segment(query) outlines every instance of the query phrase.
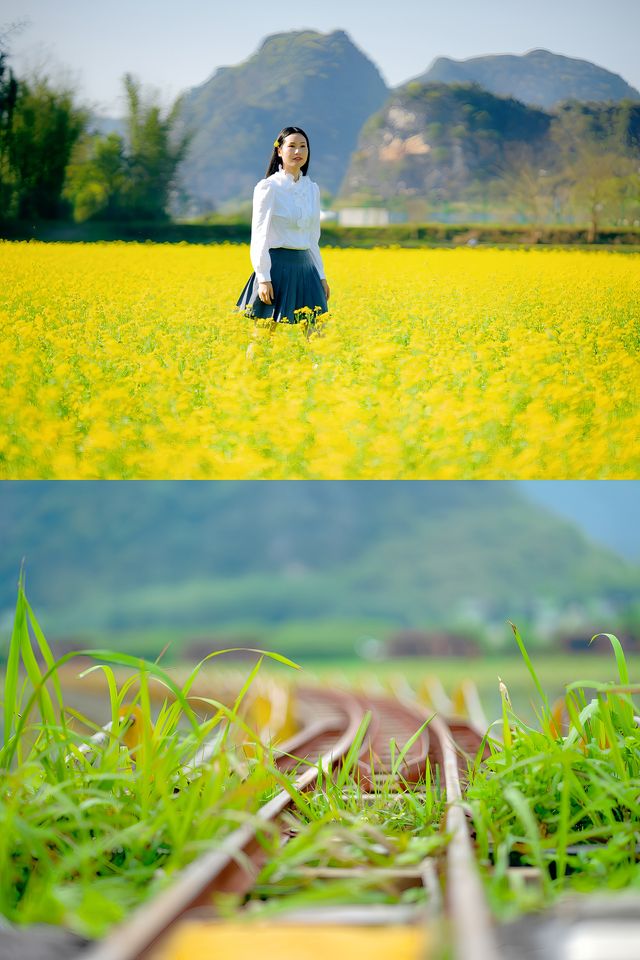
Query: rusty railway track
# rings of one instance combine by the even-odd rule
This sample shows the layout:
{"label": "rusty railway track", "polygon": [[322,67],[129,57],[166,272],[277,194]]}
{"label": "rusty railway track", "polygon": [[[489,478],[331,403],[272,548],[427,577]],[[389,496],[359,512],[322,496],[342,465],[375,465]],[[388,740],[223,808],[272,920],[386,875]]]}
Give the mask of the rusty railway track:
{"label": "rusty railway track", "polygon": [[[483,740],[480,732],[472,723],[455,717],[450,724],[427,708],[384,695],[360,696],[324,689],[304,688],[298,694],[306,714],[301,731],[280,746],[275,755],[275,763],[283,772],[300,770],[294,782],[298,791],[314,789],[320,769],[327,771],[341,763],[353,745],[366,713],[371,717],[356,760],[362,788],[374,790],[380,779],[396,773],[399,791],[406,783],[416,784],[424,777],[427,764],[440,767],[448,799],[447,829],[451,836],[446,858],[445,903],[456,960],[499,960],[500,954],[473,856],[472,842],[461,803],[461,780],[467,769],[467,756],[475,754]],[[263,829],[281,829],[283,816],[293,803],[290,794],[284,790],[262,807],[253,821],[233,832],[215,849],[194,860],[165,891],[141,907],[107,937],[82,953],[83,960],[147,960],[180,918],[200,907],[212,908],[213,896],[222,893],[248,894],[267,857],[258,837]],[[424,869],[419,881],[436,893],[435,869]],[[398,763],[398,752],[422,726],[419,734]]]}

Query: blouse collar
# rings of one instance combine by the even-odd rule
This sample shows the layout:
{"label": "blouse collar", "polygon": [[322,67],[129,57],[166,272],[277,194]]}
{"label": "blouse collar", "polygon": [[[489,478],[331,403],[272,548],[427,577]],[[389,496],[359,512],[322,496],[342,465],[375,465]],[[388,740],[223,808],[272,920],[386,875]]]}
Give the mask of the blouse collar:
{"label": "blouse collar", "polygon": [[295,185],[299,184],[303,180],[307,178],[301,172],[297,182],[292,174],[284,171],[284,168],[280,168],[275,175],[284,183],[288,185]]}

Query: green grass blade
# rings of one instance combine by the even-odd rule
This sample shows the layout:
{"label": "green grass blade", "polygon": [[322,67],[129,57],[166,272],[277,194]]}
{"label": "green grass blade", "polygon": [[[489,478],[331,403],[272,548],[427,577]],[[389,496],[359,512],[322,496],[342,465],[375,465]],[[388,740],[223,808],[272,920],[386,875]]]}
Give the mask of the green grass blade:
{"label": "green grass blade", "polygon": [[601,636],[606,637],[609,641],[613,649],[619,674],[620,682],[623,685],[629,685],[629,678],[628,667],[621,643],[615,635],[607,633],[601,633],[593,636],[589,642],[592,643]]}
{"label": "green grass blade", "polygon": [[5,749],[15,731],[17,719],[20,713],[19,681],[21,636],[26,615],[24,594],[22,589],[23,583],[23,574],[21,570],[16,605],[5,674],[4,693],[4,718],[3,741]]}
{"label": "green grass blade", "polygon": [[336,782],[337,789],[343,789],[351,776],[356,765],[361,752],[364,738],[370,724],[372,716],[371,712],[367,711],[364,715],[351,745],[340,768]]}
{"label": "green grass blade", "polygon": [[392,764],[392,776],[396,776],[408,752],[422,734],[436,714],[435,713],[424,722],[409,739],[400,751],[397,757]]}
{"label": "green grass blade", "polygon": [[543,704],[546,710],[547,720],[551,720],[552,713],[548,699],[536,673],[525,645],[515,624],[509,621],[511,627],[522,656]]}
{"label": "green grass blade", "polygon": [[[25,595],[25,602],[28,619],[33,631],[43,658],[48,668],[54,667],[55,662],[55,658],[52,652],[36,617]],[[62,715],[63,695],[57,671],[53,671],[51,675],[52,684],[55,691],[61,716]]]}
{"label": "green grass blade", "polygon": [[191,724],[194,730],[198,730],[198,722],[182,690],[169,674],[152,661],[107,649],[87,649],[74,652],[74,656],[84,656],[131,668],[139,672],[144,671],[146,676],[150,677],[166,686],[180,703],[188,720]]}

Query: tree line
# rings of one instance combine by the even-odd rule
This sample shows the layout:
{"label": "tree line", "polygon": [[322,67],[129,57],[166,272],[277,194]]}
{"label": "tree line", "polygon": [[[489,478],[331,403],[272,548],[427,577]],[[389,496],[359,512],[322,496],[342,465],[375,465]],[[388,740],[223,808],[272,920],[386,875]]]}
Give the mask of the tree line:
{"label": "tree line", "polygon": [[535,224],[557,223],[567,218],[567,212],[574,213],[588,224],[588,241],[592,242],[604,224],[638,227],[640,220],[640,106],[631,100],[616,104],[585,104],[570,102],[563,104],[555,115],[548,144],[542,153],[530,144],[520,144],[505,148],[503,165],[500,171],[499,190],[522,219]]}
{"label": "tree line", "polygon": [[124,136],[117,133],[101,134],[94,129],[88,110],[77,104],[72,91],[55,85],[46,77],[18,78],[10,66],[8,50],[0,45],[0,221],[67,219],[143,220],[150,221],[167,220],[169,202],[176,183],[176,171],[188,145],[188,138],[175,136],[178,102],[166,111],[153,99],[143,95],[140,83],[129,73],[123,79],[127,110]]}

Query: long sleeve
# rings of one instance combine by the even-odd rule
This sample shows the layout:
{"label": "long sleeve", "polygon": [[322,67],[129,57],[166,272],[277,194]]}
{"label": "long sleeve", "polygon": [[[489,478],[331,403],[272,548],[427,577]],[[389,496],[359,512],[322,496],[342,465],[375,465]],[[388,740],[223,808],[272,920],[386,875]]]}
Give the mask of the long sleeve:
{"label": "long sleeve", "polygon": [[271,184],[265,179],[258,182],[254,190],[250,250],[250,259],[258,281],[263,283],[271,280],[271,259],[269,253],[269,229],[273,214],[273,203],[274,199]]}
{"label": "long sleeve", "polygon": [[321,279],[325,279],[325,273],[322,259],[319,248],[319,240],[321,231],[320,224],[320,194],[318,185],[313,183],[314,197],[314,211],[315,219],[311,228],[310,243],[309,251]]}

